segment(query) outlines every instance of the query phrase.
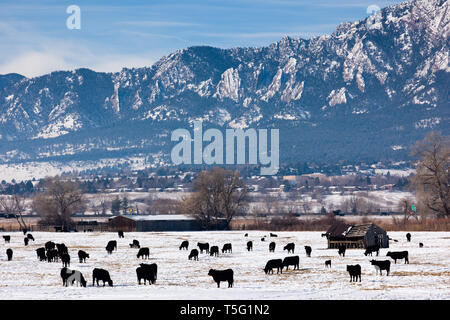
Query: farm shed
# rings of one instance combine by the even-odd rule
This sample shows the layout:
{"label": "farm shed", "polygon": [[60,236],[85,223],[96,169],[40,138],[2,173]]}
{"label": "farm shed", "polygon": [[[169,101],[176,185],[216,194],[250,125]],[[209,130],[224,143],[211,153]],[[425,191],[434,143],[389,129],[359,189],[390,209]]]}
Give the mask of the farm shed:
{"label": "farm shed", "polygon": [[[203,230],[201,223],[192,217],[184,215],[122,215],[109,219],[110,230],[137,231],[141,232],[150,231],[199,231]],[[228,229],[228,225],[225,219],[222,219],[216,229],[223,230]]]}
{"label": "farm shed", "polygon": [[389,240],[386,231],[372,223],[368,224],[352,225],[341,222],[337,222],[330,227],[325,234],[328,241],[328,249],[337,248],[342,245],[344,245],[348,248],[366,248],[366,247],[378,244],[382,248],[389,248]]}

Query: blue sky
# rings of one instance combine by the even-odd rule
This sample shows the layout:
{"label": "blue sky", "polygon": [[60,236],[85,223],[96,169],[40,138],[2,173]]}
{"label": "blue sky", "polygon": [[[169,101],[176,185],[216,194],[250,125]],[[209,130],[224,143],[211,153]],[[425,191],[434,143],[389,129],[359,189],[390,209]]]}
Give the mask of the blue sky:
{"label": "blue sky", "polygon": [[[38,1],[2,0],[0,4],[0,74],[15,72],[31,77],[57,70],[69,70],[84,67],[106,72],[120,71],[121,67],[135,67],[150,66],[163,56],[176,50],[195,45],[209,45],[224,48],[240,46],[265,46],[277,41],[284,36],[307,38],[331,33],[340,22],[360,20],[368,16],[367,9],[370,5],[383,7],[401,2],[393,0],[376,1],[372,0],[234,0],[210,1],[196,0],[122,0],[94,1],[70,0],[42,0]],[[66,21],[69,16],[65,11],[69,5],[78,5],[81,10],[81,30],[69,30],[66,26]]]}

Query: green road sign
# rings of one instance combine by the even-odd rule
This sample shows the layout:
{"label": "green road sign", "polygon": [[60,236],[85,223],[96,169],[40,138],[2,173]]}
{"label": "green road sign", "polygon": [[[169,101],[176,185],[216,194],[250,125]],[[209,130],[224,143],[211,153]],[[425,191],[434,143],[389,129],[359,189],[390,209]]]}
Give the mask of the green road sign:
{"label": "green road sign", "polygon": [[412,204],[411,207],[412,210],[415,211],[416,211],[417,207],[416,209],[416,205]]}

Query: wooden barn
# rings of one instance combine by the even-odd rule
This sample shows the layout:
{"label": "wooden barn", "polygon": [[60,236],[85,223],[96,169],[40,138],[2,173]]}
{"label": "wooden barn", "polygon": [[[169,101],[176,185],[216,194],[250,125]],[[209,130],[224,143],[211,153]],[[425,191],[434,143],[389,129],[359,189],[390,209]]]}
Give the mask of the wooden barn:
{"label": "wooden barn", "polygon": [[[116,231],[121,230],[130,232],[131,231],[145,232],[152,231],[199,231],[203,230],[201,223],[192,217],[184,215],[122,215],[109,219],[109,231]],[[224,218],[216,228],[220,230],[228,230],[228,224]]]}
{"label": "wooden barn", "polygon": [[341,222],[337,222],[331,226],[324,235],[327,237],[329,249],[337,248],[342,245],[344,245],[348,248],[365,248],[377,244],[382,248],[389,248],[389,239],[385,230],[372,223],[368,224],[352,225]]}

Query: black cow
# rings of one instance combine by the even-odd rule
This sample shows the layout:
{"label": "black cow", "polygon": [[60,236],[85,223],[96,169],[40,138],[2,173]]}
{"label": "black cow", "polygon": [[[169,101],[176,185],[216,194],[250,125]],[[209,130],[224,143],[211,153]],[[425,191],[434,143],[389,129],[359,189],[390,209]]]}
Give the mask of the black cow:
{"label": "black cow", "polygon": [[247,232],[244,236],[244,237],[248,237],[248,233]]}
{"label": "black cow", "polygon": [[204,249],[208,255],[209,251],[209,243],[202,243],[198,242],[197,245],[199,247],[200,251],[200,253],[203,253]]}
{"label": "black cow", "polygon": [[140,245],[138,240],[133,240],[132,244],[129,244],[131,248],[140,248]]}
{"label": "black cow", "polygon": [[144,248],[140,248],[138,252],[137,257],[138,258],[142,257],[142,259],[146,258],[147,259],[149,258],[150,252],[148,247],[142,247]]}
{"label": "black cow", "polygon": [[364,254],[365,256],[370,255],[371,257],[373,252],[374,252],[378,253],[376,255],[378,256],[379,255],[379,251],[380,249],[379,245],[371,245],[373,246],[368,246],[365,251]]}
{"label": "black cow", "polygon": [[124,238],[124,232],[121,230],[119,230],[118,233],[119,238]]}
{"label": "black cow", "polygon": [[329,266],[331,269],[331,260],[326,260],[325,263],[325,267]]}
{"label": "black cow", "polygon": [[280,259],[272,259],[267,262],[265,268],[263,269],[266,274],[268,274],[270,271],[273,275],[273,269],[276,268],[277,268],[277,275],[279,272],[282,273],[283,265],[283,261]]}
{"label": "black cow", "polygon": [[26,247],[27,246],[29,242],[29,240],[26,236],[24,239],[24,243]]}
{"label": "black cow", "polygon": [[75,281],[80,285],[83,287],[86,287],[87,283],[81,272],[76,270],[72,270],[65,267],[63,269],[62,267],[60,274],[63,281],[63,286],[73,285]]}
{"label": "black cow", "polygon": [[56,247],[59,255],[61,255],[65,253],[68,253],[68,249],[64,243],[60,243],[62,244],[56,244]]}
{"label": "black cow", "polygon": [[222,253],[227,252],[233,253],[232,252],[232,247],[231,243],[227,243],[223,245],[222,249]]}
{"label": "black cow", "polygon": [[389,260],[385,260],[381,261],[371,260],[371,264],[375,266],[376,272],[377,275],[379,271],[381,276],[382,274],[382,270],[386,270],[387,272],[387,277],[389,274],[390,270],[390,266],[391,262]]}
{"label": "black cow", "polygon": [[66,253],[64,253],[60,255],[63,267],[67,267],[70,266],[70,255]]}
{"label": "black cow", "polygon": [[419,245],[420,249],[421,248],[423,247],[423,243],[420,242]]}
{"label": "black cow", "polygon": [[10,243],[10,235],[6,235],[2,237],[4,238],[5,241],[5,243]]}
{"label": "black cow", "polygon": [[286,257],[284,258],[282,263],[284,268],[285,266],[286,268],[287,271],[289,267],[291,265],[295,266],[294,267],[294,270],[299,269],[299,256],[292,256],[290,257]]}
{"label": "black cow", "polygon": [[47,251],[47,261],[50,262],[55,262],[59,260],[59,258],[58,251],[56,249],[52,249]]}
{"label": "black cow", "polygon": [[63,282],[63,286],[65,286],[67,287],[69,283],[68,284],[68,279],[73,273],[74,272],[66,267],[65,267],[61,269],[60,274],[61,277]]}
{"label": "black cow", "polygon": [[412,241],[411,240],[411,234],[409,233],[407,233],[406,236],[408,242]]}
{"label": "black cow", "polygon": [[141,285],[141,281],[143,278],[144,282],[144,285],[146,285],[146,281],[148,281],[150,285],[155,283],[156,279],[156,275],[155,274],[150,268],[146,268],[141,266],[136,269],[137,278],[138,280],[138,284]]}
{"label": "black cow", "polygon": [[181,244],[179,248],[179,250],[184,249],[188,250],[189,242],[186,240],[184,240]]}
{"label": "black cow", "polygon": [[153,263],[154,264],[148,264],[142,263],[139,265],[143,268],[146,268],[150,270],[154,273],[155,277],[156,280],[157,278],[157,264]]}
{"label": "black cow", "polygon": [[262,240],[260,241],[265,241],[265,237],[264,237],[260,239]]}
{"label": "black cow", "polygon": [[116,240],[112,240],[108,242],[107,247],[113,248],[113,250],[117,250],[117,242]]}
{"label": "black cow", "polygon": [[355,281],[359,280],[361,283],[361,267],[358,263],[357,265],[347,265],[347,271],[349,272],[350,276],[350,282]]}
{"label": "black cow", "polygon": [[27,234],[27,238],[30,240],[35,241],[35,240],[32,234],[28,233],[30,234]]}
{"label": "black cow", "polygon": [[219,247],[217,246],[211,246],[210,251],[210,256],[218,256],[219,252]]}
{"label": "black cow", "polygon": [[270,237],[278,237],[277,234],[270,233]]}
{"label": "black cow", "polygon": [[9,248],[6,250],[6,252],[8,261],[11,261],[13,256],[13,250]]}
{"label": "black cow", "polygon": [[247,249],[248,251],[252,251],[253,249],[253,242],[252,241],[248,241],[247,244]]}
{"label": "black cow", "polygon": [[234,281],[233,277],[233,273],[234,274],[232,269],[220,270],[209,269],[208,275],[213,277],[213,279],[217,284],[219,289],[220,285],[220,281],[228,281],[228,288],[234,287],[233,286]]}
{"label": "black cow", "polygon": [[85,262],[86,262],[86,258],[90,258],[88,254],[84,251],[83,250],[79,250],[78,253],[78,255],[80,263]]}
{"label": "black cow", "polygon": [[274,252],[275,250],[276,244],[275,242],[271,242],[269,245],[269,252]]}
{"label": "black cow", "polygon": [[192,249],[188,257],[189,260],[191,260],[191,258],[195,258],[193,259],[198,261],[198,255],[199,253],[197,249]]}
{"label": "black cow", "polygon": [[295,245],[294,243],[288,243],[285,247],[284,245],[283,251],[286,250],[288,251],[288,254],[291,250],[293,254],[294,253]]}
{"label": "black cow", "polygon": [[37,249],[36,250],[37,256],[40,261],[45,261],[47,259],[46,255],[46,251],[44,247],[42,247]]}
{"label": "black cow", "polygon": [[345,257],[346,247],[345,245],[340,245],[338,248],[338,252],[339,256],[343,255],[341,256]]}
{"label": "black cow", "polygon": [[99,285],[99,280],[103,281],[103,285],[104,287],[107,282],[108,284],[108,285],[112,287],[113,286],[113,282],[110,277],[110,275],[108,271],[103,269],[95,268],[93,271],[93,276],[92,274],[93,280],[93,286],[94,286],[96,281],[98,287]]}
{"label": "black cow", "polygon": [[405,264],[408,263],[409,265],[408,252],[408,251],[395,252],[391,252],[389,251],[386,256],[390,257],[391,258],[395,261],[395,265],[397,259],[405,259]]}
{"label": "black cow", "polygon": [[50,250],[55,249],[56,244],[54,242],[50,241],[49,241],[45,243],[45,248],[47,251]]}
{"label": "black cow", "polygon": [[306,254],[308,257],[311,257],[312,248],[309,246],[304,246]]}

